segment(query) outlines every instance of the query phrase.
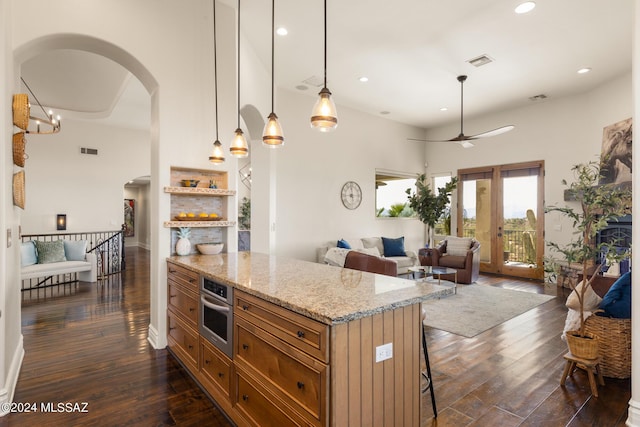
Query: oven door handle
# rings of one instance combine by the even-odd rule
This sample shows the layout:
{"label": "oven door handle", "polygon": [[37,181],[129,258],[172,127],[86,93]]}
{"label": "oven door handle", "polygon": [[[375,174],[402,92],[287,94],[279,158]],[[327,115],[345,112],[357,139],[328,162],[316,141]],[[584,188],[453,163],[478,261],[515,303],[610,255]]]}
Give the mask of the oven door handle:
{"label": "oven door handle", "polygon": [[214,310],[222,312],[229,312],[231,308],[224,306],[214,304],[207,300],[206,296],[202,295],[201,296],[201,300],[202,304],[211,309]]}

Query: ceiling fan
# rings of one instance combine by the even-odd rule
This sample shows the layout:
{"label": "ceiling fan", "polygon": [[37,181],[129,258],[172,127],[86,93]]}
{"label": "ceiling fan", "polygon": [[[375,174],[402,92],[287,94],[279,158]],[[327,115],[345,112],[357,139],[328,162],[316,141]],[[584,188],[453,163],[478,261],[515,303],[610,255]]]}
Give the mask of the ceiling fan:
{"label": "ceiling fan", "polygon": [[460,134],[453,138],[445,140],[427,140],[423,139],[407,138],[408,140],[422,142],[458,142],[463,148],[469,148],[475,145],[469,141],[478,139],[496,136],[509,131],[515,128],[515,126],[509,125],[498,128],[478,134],[469,136],[464,135],[463,130],[463,85],[467,78],[467,75],[461,75],[456,78],[461,84],[461,101],[460,124]]}

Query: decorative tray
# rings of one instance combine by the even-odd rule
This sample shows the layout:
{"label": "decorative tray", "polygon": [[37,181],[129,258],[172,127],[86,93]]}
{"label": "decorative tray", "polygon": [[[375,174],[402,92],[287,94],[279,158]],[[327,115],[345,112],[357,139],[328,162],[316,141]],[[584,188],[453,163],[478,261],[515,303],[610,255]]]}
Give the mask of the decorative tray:
{"label": "decorative tray", "polygon": [[181,217],[175,216],[173,220],[178,221],[223,221],[226,220],[222,217]]}

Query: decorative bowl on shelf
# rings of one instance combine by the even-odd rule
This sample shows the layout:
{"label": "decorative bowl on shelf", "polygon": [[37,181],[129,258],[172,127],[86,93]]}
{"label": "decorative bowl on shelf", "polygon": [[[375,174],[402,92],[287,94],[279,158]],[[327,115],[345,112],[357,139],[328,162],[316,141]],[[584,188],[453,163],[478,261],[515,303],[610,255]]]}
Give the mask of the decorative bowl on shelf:
{"label": "decorative bowl on shelf", "polygon": [[204,255],[208,255],[219,254],[222,250],[224,246],[224,243],[204,243],[200,244],[197,244],[196,246],[199,252]]}
{"label": "decorative bowl on shelf", "polygon": [[182,186],[185,187],[197,187],[199,180],[192,180],[186,179],[180,181]]}

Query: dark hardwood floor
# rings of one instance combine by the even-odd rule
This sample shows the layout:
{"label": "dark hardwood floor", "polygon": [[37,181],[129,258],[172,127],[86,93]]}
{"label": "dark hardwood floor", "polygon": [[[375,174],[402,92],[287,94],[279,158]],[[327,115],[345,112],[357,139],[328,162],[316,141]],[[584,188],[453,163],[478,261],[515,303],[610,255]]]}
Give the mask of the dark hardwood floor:
{"label": "dark hardwood floor", "polygon": [[[25,356],[14,399],[18,403],[36,403],[39,412],[8,415],[0,418],[0,426],[224,426],[231,425],[167,351],[152,349],[146,340],[149,321],[149,252],[133,248],[127,251],[127,271],[120,276],[95,284],[84,283],[23,295],[22,324]],[[627,403],[630,398],[630,380],[606,379],[599,398],[592,398],[586,374],[577,371],[562,388],[559,384],[567,345],[560,339],[566,313],[564,305],[567,292],[562,290],[557,298],[473,338],[466,338],[431,328],[426,331],[439,415],[434,419],[428,392],[423,395],[422,426],[623,426],[627,416]],[[556,286],[546,287],[540,283],[483,275],[478,284],[556,295]],[[78,410],[86,402],[86,412],[41,412],[41,403],[79,403]]]}

